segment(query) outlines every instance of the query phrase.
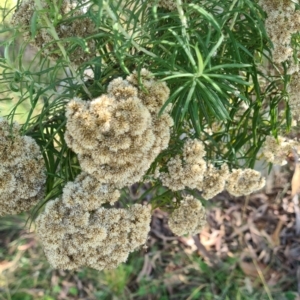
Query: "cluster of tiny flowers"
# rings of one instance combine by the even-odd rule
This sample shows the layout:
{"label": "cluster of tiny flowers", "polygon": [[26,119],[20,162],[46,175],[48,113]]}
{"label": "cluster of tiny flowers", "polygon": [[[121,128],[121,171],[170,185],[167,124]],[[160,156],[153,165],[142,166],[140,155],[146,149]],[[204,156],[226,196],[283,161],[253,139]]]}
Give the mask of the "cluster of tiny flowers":
{"label": "cluster of tiny flowers", "polygon": [[210,199],[212,198],[224,190],[227,178],[229,174],[229,170],[227,165],[223,164],[220,169],[216,169],[212,164],[209,164],[205,172],[203,177],[203,181],[198,184],[198,189],[203,191],[202,196],[206,199]]}
{"label": "cluster of tiny flowers", "polygon": [[151,210],[149,207],[136,204],[127,209],[106,208],[98,206],[107,202],[111,204],[118,200],[119,192],[112,187],[101,183],[97,180],[86,173],[82,173],[76,178],[75,182],[69,182],[66,186],[63,191],[62,197],[54,200],[47,203],[45,210],[38,218],[36,222],[37,226],[37,232],[42,242],[47,259],[54,268],[65,269],[76,269],[82,266],[87,266],[98,270],[115,268],[121,263],[126,261],[129,253],[145,243],[150,229]]}
{"label": "cluster of tiny flowers", "polygon": [[235,169],[227,176],[226,188],[229,193],[235,196],[249,195],[250,194],[264,187],[265,185],[265,179],[259,172],[252,169],[247,169],[243,170],[239,169]]}
{"label": "cluster of tiny flowers", "polygon": [[273,51],[273,58],[275,63],[280,63],[290,59],[293,53],[293,49],[291,46],[291,42],[292,34],[297,33],[300,29],[300,11],[295,9],[295,4],[290,0],[259,0],[259,4],[262,8],[267,14],[267,17],[265,25],[268,34],[274,46]]}
{"label": "cluster of tiny flowers", "polygon": [[294,150],[298,150],[300,147],[300,145],[298,141],[289,139],[281,136],[279,136],[277,140],[272,136],[267,136],[262,151],[264,158],[269,162],[278,165],[285,165],[287,162],[287,158],[293,151]]}
{"label": "cluster of tiny flowers", "polygon": [[195,140],[189,139],[185,141],[183,152],[183,156],[177,155],[173,158],[171,158],[167,164],[168,172],[166,173],[163,172],[159,175],[163,185],[174,191],[182,190],[186,187],[192,188],[197,188],[198,184],[202,182],[204,174],[206,170],[206,163],[203,157],[205,153],[204,147],[200,140],[193,139]]}
{"label": "cluster of tiny flowers", "polygon": [[173,158],[171,158],[167,164],[168,172],[166,173],[163,172],[159,175],[163,185],[174,191],[182,190],[186,187],[193,189],[196,188],[203,191],[203,197],[210,199],[219,193],[224,190],[226,179],[229,172],[227,165],[223,165],[220,170],[211,165],[207,165],[203,157],[205,156],[205,151],[202,142],[196,139],[187,139],[184,144],[182,156],[178,155]]}
{"label": "cluster of tiny flowers", "polygon": [[157,113],[168,98],[170,92],[165,83],[161,83],[154,80],[148,71],[142,70],[143,83],[148,93],[141,91],[137,88],[137,75],[133,74],[125,80],[118,78],[110,82],[107,93],[91,101],[86,101],[76,98],[69,102],[66,113],[67,119],[67,127],[65,139],[69,147],[77,154],[82,169],[104,183],[113,184],[119,188],[132,184],[140,180],[156,157],[162,150],[167,148],[170,137],[170,128],[174,123],[167,111],[158,118]]}
{"label": "cluster of tiny flowers", "polygon": [[[212,127],[208,127],[208,126],[204,128],[201,136],[204,139],[208,138],[207,137],[207,135],[211,136],[220,131],[223,130],[222,126],[223,125],[217,122],[213,122],[210,126]],[[208,141],[203,142],[206,144],[207,142]]]}
{"label": "cluster of tiny flowers", "polygon": [[[59,13],[62,16],[68,16],[74,18],[71,22],[67,20],[63,20],[55,26],[55,30],[58,36],[61,40],[76,37],[85,39],[94,33],[96,28],[94,24],[89,18],[85,16],[82,10],[76,9],[69,0],[63,0],[61,3]],[[41,1],[42,8],[46,11],[40,11],[38,17],[36,26],[37,30],[36,34],[32,43],[37,49],[42,50],[42,54],[45,55],[54,60],[58,59],[62,56],[57,44],[54,40],[54,38],[48,31],[46,24],[43,19],[43,13],[48,19],[52,19],[49,12],[50,11],[50,7],[47,1]],[[33,15],[37,10],[34,0],[24,0],[15,13],[12,18],[12,25],[19,26],[22,31],[25,41],[31,41],[30,24],[32,21]],[[86,51],[76,44],[69,54],[70,61],[75,65],[79,65],[95,56],[96,45],[92,39],[86,39]],[[65,49],[69,49],[71,45],[70,42],[64,42]]]}
{"label": "cluster of tiny flowers", "polygon": [[102,205],[106,203],[113,204],[118,200],[120,196],[120,192],[112,185],[102,183],[93,177],[86,173],[82,171],[76,178],[74,182],[70,182],[65,185],[63,192],[63,202],[66,207],[70,208],[78,206],[81,206],[84,211],[92,211],[98,209]]}
{"label": "cluster of tiny flowers", "polygon": [[176,10],[177,6],[176,5],[176,0],[159,0],[158,3],[158,7],[161,7],[170,11],[172,11]]}
{"label": "cluster of tiny flowers", "polygon": [[155,135],[155,142],[152,148],[155,154],[155,156],[163,150],[167,148],[169,143],[170,137],[170,128],[174,123],[172,118],[169,113],[171,105],[166,107],[163,114],[158,117],[158,113],[166,101],[169,97],[170,91],[165,82],[160,82],[156,80],[151,72],[143,68],[140,73],[140,77],[142,80],[143,85],[146,91],[139,89],[138,76],[137,72],[135,71],[125,79],[129,80],[127,81],[137,88],[138,93],[138,97],[147,108],[151,114],[152,124],[152,129]]}
{"label": "cluster of tiny flowers", "polygon": [[[234,195],[246,195],[259,189],[263,186],[264,181],[261,177],[260,173],[250,169],[243,170],[238,170],[243,177],[236,177],[236,170],[230,174],[227,164],[223,164],[220,169],[215,168],[211,163],[207,166],[204,159],[205,151],[202,143],[198,140],[187,139],[184,144],[182,156],[178,155],[170,159],[167,165],[168,172],[160,172],[160,178],[163,185],[174,191],[182,190],[187,187],[193,189],[195,188],[202,191],[202,196],[207,199],[211,199],[219,193],[223,191],[229,185],[228,191]],[[254,175],[252,179],[247,183],[240,184],[244,177],[247,178],[248,173]],[[233,188],[230,188],[235,184],[240,186],[239,193],[235,192]],[[231,183],[228,185],[228,179]],[[234,179],[236,179],[236,183],[234,183]]]}
{"label": "cluster of tiny flowers", "polygon": [[37,220],[37,231],[42,241],[47,258],[53,267],[63,269],[75,269],[81,266],[88,266],[99,270],[114,268],[120,263],[125,261],[130,253],[146,242],[151,216],[151,208],[137,204],[127,209],[104,208],[103,204],[111,205],[118,200],[120,193],[118,189],[140,180],[156,157],[163,149],[167,148],[170,137],[170,127],[174,124],[167,111],[158,118],[158,113],[169,96],[169,90],[165,83],[156,82],[151,73],[143,69],[140,74],[144,87],[147,91],[138,90],[138,76],[135,72],[125,79],[118,78],[109,83],[107,93],[91,101],[86,101],[76,98],[69,102],[66,109],[67,125],[65,136],[66,143],[77,154],[83,172],[73,182],[69,182],[65,187],[61,197],[48,203],[45,210]]}
{"label": "cluster of tiny flowers", "polygon": [[15,122],[12,127],[11,127],[5,119],[0,118],[0,216],[8,214],[17,214],[21,212],[29,210],[33,206],[44,196],[44,186],[46,179],[46,172],[42,155],[38,146],[32,138],[27,136],[20,136],[19,132],[20,128]]}
{"label": "cluster of tiny flowers", "polygon": [[[149,6],[153,3],[157,3],[157,6],[165,9],[170,11],[174,11],[178,9],[177,8],[176,0],[151,0]],[[190,0],[184,0],[181,2],[190,2]]]}
{"label": "cluster of tiny flowers", "polygon": [[184,198],[179,207],[172,212],[169,218],[168,224],[173,233],[180,236],[186,235],[193,235],[199,233],[206,224],[206,212],[200,201],[189,195]]}

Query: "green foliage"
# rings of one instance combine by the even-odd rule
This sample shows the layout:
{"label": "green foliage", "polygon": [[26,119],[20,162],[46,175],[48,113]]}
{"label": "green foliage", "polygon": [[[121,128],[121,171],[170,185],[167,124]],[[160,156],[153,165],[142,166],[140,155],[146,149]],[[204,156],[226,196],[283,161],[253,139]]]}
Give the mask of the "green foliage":
{"label": "green foliage", "polygon": [[[0,84],[2,90],[0,103],[10,104],[10,111],[2,110],[1,114],[11,121],[19,119],[22,123],[22,133],[33,137],[41,147],[48,174],[45,200],[34,210],[34,216],[44,203],[60,195],[66,182],[73,180],[81,170],[76,156],[66,145],[64,138],[66,121],[65,106],[68,101],[76,96],[89,100],[105,93],[108,84],[113,78],[127,75],[136,69],[147,68],[159,79],[166,81],[172,93],[161,111],[168,105],[172,105],[172,115],[175,123],[169,148],[158,156],[149,171],[153,170],[158,165],[164,166],[166,161],[180,151],[180,137],[182,133],[205,142],[208,161],[218,166],[225,162],[231,167],[253,167],[266,136],[271,133],[276,136],[280,131],[290,130],[291,118],[288,102],[287,86],[290,78],[284,65],[284,72],[274,76],[262,71],[266,65],[277,68],[273,63],[270,52],[271,44],[267,36],[264,25],[265,14],[253,0],[176,1],[177,10],[169,11],[159,6],[159,1],[153,0],[149,6],[148,1],[122,0],[112,1],[98,0],[88,1],[78,0],[75,10],[86,6],[85,15],[98,27],[97,32],[85,39],[78,37],[59,39],[55,25],[71,23],[81,16],[62,15],[58,12],[62,1],[47,1],[50,9],[42,9],[41,0],[34,0],[38,8],[32,16],[29,29],[32,40],[37,35],[41,25],[46,26],[53,41],[45,44],[44,48],[31,52],[28,60],[28,44],[22,41],[23,27],[12,27],[9,22],[10,15],[22,2],[17,3],[16,7],[8,6],[9,2],[2,4],[2,32],[6,37],[1,43],[4,53],[0,60],[1,73]],[[76,47],[80,47],[87,53],[91,50],[87,48],[87,40],[94,40],[97,52],[93,58],[76,67],[70,62],[70,56]],[[175,194],[169,191],[164,191],[153,198],[154,206],[166,207]],[[60,54],[60,59],[50,60],[44,53],[53,43],[57,45],[55,52]],[[153,186],[154,190],[159,191],[161,184],[158,180]],[[93,75],[90,79],[84,74],[88,70],[92,70]],[[279,103],[284,105],[284,115],[280,114]],[[299,39],[295,36],[293,41],[295,49]],[[208,130],[217,127],[209,135]]]}

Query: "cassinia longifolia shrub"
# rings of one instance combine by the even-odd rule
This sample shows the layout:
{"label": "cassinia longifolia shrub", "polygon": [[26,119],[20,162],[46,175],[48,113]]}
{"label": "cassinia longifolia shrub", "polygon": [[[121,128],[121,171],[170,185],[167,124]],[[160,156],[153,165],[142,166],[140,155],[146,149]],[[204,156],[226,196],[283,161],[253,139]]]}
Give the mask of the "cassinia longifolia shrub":
{"label": "cassinia longifolia shrub", "polygon": [[54,268],[71,269],[87,266],[99,270],[113,268],[126,261],[129,254],[146,243],[150,227],[152,210],[158,208],[169,212],[169,228],[177,235],[198,234],[206,223],[205,202],[225,190],[233,197],[248,195],[263,188],[266,180],[255,168],[255,162],[283,165],[287,162],[288,156],[298,151],[299,143],[294,137],[298,126],[300,102],[299,72],[300,10],[299,1],[283,0],[114,0],[17,0],[14,7],[2,4],[2,46],[0,87],[1,91],[0,114],[0,216],[30,211],[29,217],[34,221],[47,258]]}

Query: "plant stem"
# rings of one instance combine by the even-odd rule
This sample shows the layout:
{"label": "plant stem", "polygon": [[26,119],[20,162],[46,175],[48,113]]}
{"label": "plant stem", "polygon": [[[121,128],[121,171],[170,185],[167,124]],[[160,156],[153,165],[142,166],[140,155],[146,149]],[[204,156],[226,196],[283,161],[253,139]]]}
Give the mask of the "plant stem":
{"label": "plant stem", "polygon": [[[69,68],[73,75],[74,73],[75,75],[75,79],[82,85],[84,90],[89,97],[91,99],[92,99],[92,95],[91,94],[82,80],[77,74],[71,63],[67,53],[64,47],[60,41],[60,39],[52,23],[49,19],[46,14],[42,14],[42,16],[44,20],[46,23],[48,31],[52,36],[55,40],[57,44],[63,55],[64,59],[68,62]],[[35,0],[36,8],[37,6],[38,10],[42,10],[43,8],[41,4],[40,0]]]}
{"label": "plant stem", "polygon": [[148,55],[155,58],[157,57],[155,54],[142,47],[133,40],[132,39],[132,38],[126,31],[119,22],[116,16],[110,7],[108,1],[103,1],[103,7],[106,11],[115,24],[115,26],[123,35],[126,39],[131,41],[132,45],[139,51],[143,52]]}
{"label": "plant stem", "polygon": [[188,28],[187,21],[186,17],[182,8],[182,1],[180,0],[176,0],[177,9],[179,14],[179,17],[181,21],[182,25],[182,33],[184,37],[185,37],[188,42],[189,38],[189,37],[186,30]]}

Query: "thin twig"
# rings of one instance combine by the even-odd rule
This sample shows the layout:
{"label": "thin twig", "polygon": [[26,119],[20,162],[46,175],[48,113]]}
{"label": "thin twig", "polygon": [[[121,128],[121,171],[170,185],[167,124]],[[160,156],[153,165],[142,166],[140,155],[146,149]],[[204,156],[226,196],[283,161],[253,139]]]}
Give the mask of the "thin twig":
{"label": "thin twig", "polygon": [[[66,51],[60,40],[55,28],[52,23],[49,19],[46,14],[42,14],[42,16],[48,28],[49,33],[52,35],[61,51],[65,60],[68,62],[68,66],[73,75],[74,73],[75,75],[75,77],[82,86],[84,90],[90,99],[92,99],[92,95],[91,94],[87,88],[85,84],[82,80],[77,74],[71,63]],[[36,7],[40,10],[43,10],[40,0],[35,0]]]}

